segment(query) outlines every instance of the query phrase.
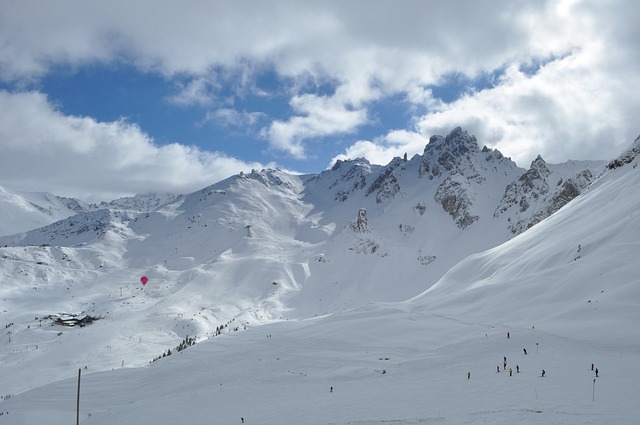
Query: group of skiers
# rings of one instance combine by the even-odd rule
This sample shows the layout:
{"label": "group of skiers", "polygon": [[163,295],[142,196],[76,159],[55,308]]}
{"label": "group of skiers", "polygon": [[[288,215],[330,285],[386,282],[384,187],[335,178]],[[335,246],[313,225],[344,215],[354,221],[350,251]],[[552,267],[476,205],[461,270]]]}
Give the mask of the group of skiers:
{"label": "group of skiers", "polygon": [[[505,356],[503,356],[503,371],[506,371],[507,363],[507,357]],[[510,367],[508,371],[509,372],[509,376],[512,376],[513,372],[513,369]],[[520,373],[520,369],[519,365],[516,365],[516,373]],[[497,373],[499,373],[500,372],[500,368],[498,364],[497,369]],[[526,349],[523,349],[526,356]]]}
{"label": "group of skiers", "polygon": [[[507,362],[506,357],[504,357],[504,361],[503,366],[504,364],[504,369],[502,370],[506,369]],[[541,375],[539,376],[544,377],[546,373],[546,372],[543,368],[541,371]],[[523,355],[528,355],[527,350],[526,348],[523,348]],[[516,365],[516,373],[519,373],[520,371],[519,365]],[[512,375],[512,370],[513,369],[509,368],[509,373],[511,377]],[[510,337],[510,332],[507,332],[507,339],[511,338]],[[535,326],[532,326],[532,330],[535,330]],[[536,343],[536,346],[538,346],[538,343]],[[499,371],[499,365],[498,367],[498,373]]]}
{"label": "group of skiers", "polygon": [[[506,371],[507,365],[508,365],[506,356],[503,356],[503,371]],[[509,376],[513,376],[513,370],[511,367],[508,369],[509,375]],[[516,364],[516,373],[520,373],[520,369],[519,365]],[[499,364],[496,368],[497,373],[501,372]],[[528,355],[526,347],[525,349],[524,347],[523,350],[524,355]],[[471,373],[467,371],[467,379],[470,379]],[[510,332],[508,331],[506,335],[508,340],[509,338],[510,340]],[[543,378],[545,375],[545,371],[543,368],[541,375]],[[532,327],[533,330],[535,330],[535,327]],[[597,370],[596,368],[596,377],[597,375]],[[488,334],[484,335],[488,337]],[[537,342],[536,345],[538,345]]]}
{"label": "group of skiers", "polygon": [[[595,372],[595,377],[599,377],[599,371],[597,367],[596,368],[593,362],[591,365],[591,370]],[[507,357],[503,355],[503,371],[507,371]],[[542,368],[540,377],[545,377],[546,371]],[[516,373],[520,373],[520,367],[516,363]],[[513,373],[513,369],[510,367],[508,370],[510,377]],[[523,348],[523,354],[526,355],[528,354],[526,348]],[[499,364],[496,368],[497,373],[501,372]],[[467,372],[467,379],[470,379],[471,375],[471,372]],[[507,339],[510,339],[510,332],[506,332]],[[531,328],[535,330],[535,326]],[[489,337],[487,334],[485,336]],[[536,347],[538,344],[536,342]]]}

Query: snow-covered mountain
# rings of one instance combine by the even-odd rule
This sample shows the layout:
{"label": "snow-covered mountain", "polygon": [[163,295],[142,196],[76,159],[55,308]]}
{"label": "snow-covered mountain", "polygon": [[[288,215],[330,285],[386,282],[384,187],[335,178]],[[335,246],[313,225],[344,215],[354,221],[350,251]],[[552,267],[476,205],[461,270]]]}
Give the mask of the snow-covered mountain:
{"label": "snow-covered mountain", "polygon": [[98,204],[89,204],[77,199],[57,196],[43,191],[38,193],[21,191],[14,191],[0,186],[0,236],[9,235],[24,232],[45,226],[83,212],[94,211],[100,209],[119,209],[134,210],[138,212],[150,211],[176,198],[176,195],[168,194],[144,194],[133,197],[121,198],[108,202],[102,202]]}
{"label": "snow-covered mountain", "polygon": [[[460,260],[473,253],[494,247],[561,208],[603,171],[605,162],[548,165],[539,157],[528,170],[522,170],[497,151],[479,147],[476,139],[457,127],[447,137],[433,136],[422,155],[408,160],[397,158],[386,166],[375,166],[362,159],[337,163],[333,168],[316,175],[295,176],[278,170],[264,170],[235,176],[194,193],[175,198],[170,195],[150,195],[85,207],[79,214],[37,229],[0,238],[4,259],[11,260],[2,267],[6,277],[20,273],[40,291],[42,283],[79,280],[136,282],[138,276],[146,273],[159,288],[166,288],[174,297],[178,281],[189,287],[212,283],[216,289],[202,290],[199,314],[206,312],[208,319],[190,333],[211,334],[213,326],[230,319],[241,319],[250,323],[324,315],[376,301],[401,301],[424,291]],[[168,338],[185,338],[183,334],[170,331]],[[326,292],[331,285],[341,289],[337,292]],[[258,279],[250,270],[259,270],[262,276]]]}
{"label": "snow-covered mountain", "polygon": [[[144,211],[110,207],[81,213],[33,231],[0,238],[1,315],[8,331],[1,336],[0,380],[10,397],[0,407],[11,411],[13,423],[30,423],[43,416],[59,424],[74,406],[60,406],[60,400],[73,399],[73,380],[53,383],[81,367],[88,375],[89,386],[84,417],[87,424],[180,422],[179,409],[186,406],[194,423],[232,423],[247,415],[255,423],[283,423],[277,411],[286,402],[288,422],[369,424],[439,422],[470,423],[482,416],[492,423],[580,422],[580,408],[611,423],[625,423],[634,416],[629,394],[640,388],[634,383],[607,386],[609,404],[601,408],[566,395],[582,378],[573,363],[603,362],[617,384],[639,372],[640,340],[631,324],[639,320],[636,251],[640,234],[633,216],[639,207],[637,161],[640,140],[613,162],[571,162],[554,166],[538,158],[525,171],[493,149],[482,148],[464,131],[456,128],[449,136],[433,136],[423,155],[377,167],[364,160],[344,161],[317,175],[296,176],[275,169],[242,174]],[[527,374],[511,388],[493,376],[504,355],[518,354],[526,344],[531,355],[518,360]],[[544,388],[532,371],[543,367],[564,378]],[[83,328],[60,326],[73,315],[98,319]],[[333,400],[315,397],[330,386],[349,390]],[[201,341],[175,357],[166,353]],[[150,278],[146,287],[137,282],[143,274]],[[435,404],[424,410],[425,397]],[[123,391],[105,393],[119,384]],[[497,398],[507,407],[494,407]],[[503,338],[508,330],[516,340]]]}
{"label": "snow-covered mountain", "polygon": [[60,197],[44,192],[40,193],[13,191],[0,186],[0,235],[8,235],[35,229],[71,216],[86,209],[87,205],[78,200]]}

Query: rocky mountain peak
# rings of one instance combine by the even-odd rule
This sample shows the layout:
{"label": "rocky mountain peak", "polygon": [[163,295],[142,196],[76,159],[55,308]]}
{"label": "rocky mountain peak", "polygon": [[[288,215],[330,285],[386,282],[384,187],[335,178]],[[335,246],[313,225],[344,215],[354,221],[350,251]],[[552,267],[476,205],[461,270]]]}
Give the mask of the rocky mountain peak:
{"label": "rocky mountain peak", "polygon": [[363,189],[366,185],[367,176],[371,173],[372,168],[379,168],[379,166],[372,166],[369,161],[364,158],[359,158],[351,160],[337,160],[331,169],[323,172],[313,180],[320,181],[326,179],[330,179],[329,189],[335,190],[334,200],[342,202],[349,198],[350,193]]}
{"label": "rocky mountain peak", "polygon": [[574,174],[563,178],[554,173],[539,154],[532,162],[530,168],[515,181],[507,185],[502,199],[494,213],[494,217],[498,217],[510,210],[513,216],[509,221],[509,228],[513,234],[519,234],[557,211],[576,197],[596,178],[589,165],[584,165],[585,168],[577,170]]}
{"label": "rocky mountain peak", "polygon": [[480,218],[474,207],[477,194],[487,190],[479,188],[486,185],[487,179],[496,182],[511,178],[517,171],[518,167],[509,158],[505,158],[499,151],[491,149],[485,146],[480,150],[476,137],[456,126],[447,136],[432,136],[429,143],[425,148],[418,172],[420,177],[440,181],[433,199],[451,216],[458,227],[463,229],[472,224]]}
{"label": "rocky mountain peak", "polygon": [[531,164],[529,170],[525,174],[529,180],[532,180],[541,178],[545,178],[549,176],[550,172],[546,162],[544,160],[540,155],[538,155]]}
{"label": "rocky mountain peak", "polygon": [[[107,209],[135,210],[141,212],[148,212],[153,210],[176,199],[177,195],[169,193],[162,193],[150,192],[152,193],[138,194],[132,197],[122,197],[109,202],[102,202],[98,204],[91,204],[90,206],[82,208],[74,209],[78,212],[94,210]],[[74,199],[69,199],[65,202],[72,208]]]}
{"label": "rocky mountain peak", "polygon": [[267,168],[269,169],[255,170],[253,168],[250,174],[244,174],[244,178],[250,180],[254,180],[259,182],[267,187],[280,187],[286,189],[292,189],[292,184],[288,180],[285,173],[278,169]]}
{"label": "rocky mountain peak", "polygon": [[470,150],[478,150],[477,140],[475,136],[471,135],[460,127],[455,127],[445,138],[445,142],[446,144],[459,152],[463,153]]}
{"label": "rocky mountain peak", "polygon": [[366,167],[370,166],[370,162],[365,158],[358,158],[350,160],[342,160],[338,159],[331,169],[331,171],[336,171],[340,170],[347,171],[355,167],[356,168]]}
{"label": "rocky mountain peak", "polygon": [[425,148],[419,171],[420,177],[425,176],[431,179],[439,177],[445,174],[454,174],[458,173],[466,175],[466,171],[475,172],[475,167],[472,166],[473,159],[480,151],[475,136],[470,135],[458,126],[445,137],[439,135],[435,135],[431,137],[429,142]]}

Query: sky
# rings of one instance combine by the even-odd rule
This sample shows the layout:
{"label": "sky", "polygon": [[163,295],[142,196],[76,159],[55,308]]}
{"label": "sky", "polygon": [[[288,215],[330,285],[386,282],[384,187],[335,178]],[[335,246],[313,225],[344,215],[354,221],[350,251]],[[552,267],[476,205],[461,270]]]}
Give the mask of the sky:
{"label": "sky", "polygon": [[0,186],[22,191],[44,191],[94,202],[149,192],[189,193],[245,170],[275,167],[298,173],[318,173],[340,159],[363,157],[382,166],[396,156],[421,154],[431,135],[445,135],[458,125],[477,137],[480,145],[496,148],[525,169],[538,154],[551,163],[586,159],[612,159],[629,146],[640,133],[637,113],[640,109],[640,51],[637,47],[640,6],[633,0],[582,1],[576,0],[523,2],[503,1],[326,1],[322,2],[272,1],[98,2],[75,0],[55,2],[25,0],[0,2]]}

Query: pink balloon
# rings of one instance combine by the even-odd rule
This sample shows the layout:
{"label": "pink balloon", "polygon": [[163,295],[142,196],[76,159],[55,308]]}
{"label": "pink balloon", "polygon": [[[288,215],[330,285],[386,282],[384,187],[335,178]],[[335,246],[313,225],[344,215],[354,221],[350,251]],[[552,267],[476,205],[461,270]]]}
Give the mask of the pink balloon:
{"label": "pink balloon", "polygon": [[148,281],[148,277],[144,276],[143,275],[140,279],[140,283],[141,281],[142,285],[146,285],[146,284]]}

